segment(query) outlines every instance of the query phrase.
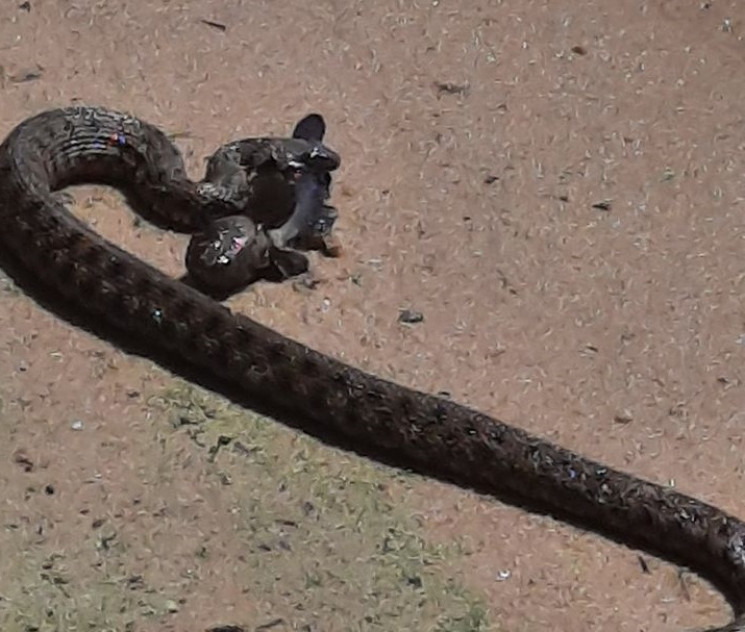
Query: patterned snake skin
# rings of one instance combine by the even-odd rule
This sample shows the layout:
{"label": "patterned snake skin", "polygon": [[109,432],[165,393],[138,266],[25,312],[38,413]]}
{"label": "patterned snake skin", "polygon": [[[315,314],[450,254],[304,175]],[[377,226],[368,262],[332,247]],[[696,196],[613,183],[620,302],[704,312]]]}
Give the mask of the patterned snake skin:
{"label": "patterned snake skin", "polygon": [[[69,213],[54,191],[74,181],[107,182],[134,193],[153,216],[191,230],[203,218],[236,214],[236,199],[219,195],[219,187],[188,181],[177,149],[160,130],[135,118],[97,108],[78,107],[43,113],[18,125],[0,147],[0,248],[45,287],[108,325],[213,376],[215,380],[235,388],[257,406],[313,434],[332,434],[352,447],[406,467],[554,516],[690,568],[712,582],[726,596],[734,612],[734,621],[710,632],[745,631],[745,524],[714,507],[670,489],[612,469],[466,407],[380,379],[292,341],[171,278],[111,244]],[[280,164],[286,157],[277,152],[283,145],[268,143],[263,147]]]}

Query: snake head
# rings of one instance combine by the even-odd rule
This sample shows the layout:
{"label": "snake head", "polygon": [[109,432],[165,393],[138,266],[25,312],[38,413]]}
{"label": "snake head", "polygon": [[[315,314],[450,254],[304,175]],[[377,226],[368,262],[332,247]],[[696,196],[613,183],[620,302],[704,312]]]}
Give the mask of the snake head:
{"label": "snake head", "polygon": [[326,125],[323,116],[317,113],[311,113],[300,120],[293,129],[292,138],[307,141],[310,145],[308,150],[303,155],[300,161],[305,170],[317,173],[331,172],[340,166],[340,157],[337,153],[325,146],[322,142],[326,132]]}
{"label": "snake head", "polygon": [[323,116],[317,113],[311,113],[302,118],[295,126],[292,133],[292,138],[286,141],[290,150],[288,157],[288,166],[299,171],[318,173],[328,173],[340,167],[340,156],[322,143],[326,132],[326,124]]}
{"label": "snake head", "polygon": [[286,153],[285,160],[289,168],[312,173],[326,173],[336,170],[340,165],[341,160],[339,154],[319,141],[311,141],[303,139],[287,139],[285,145]]}

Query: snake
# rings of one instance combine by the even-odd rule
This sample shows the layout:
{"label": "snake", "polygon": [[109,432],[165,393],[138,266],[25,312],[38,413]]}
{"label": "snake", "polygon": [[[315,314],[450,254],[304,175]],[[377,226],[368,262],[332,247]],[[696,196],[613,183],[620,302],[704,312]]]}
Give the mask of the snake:
{"label": "snake", "polygon": [[[327,203],[330,196],[331,174],[340,164],[339,156],[321,143],[327,127],[321,114],[311,113],[295,124],[291,140],[282,138],[252,138],[224,145],[208,159],[202,190],[233,201],[243,209],[241,214],[207,219],[204,227],[193,235],[186,250],[185,263],[188,273],[182,280],[219,300],[225,299],[260,279],[284,280],[308,272],[309,259],[296,250],[317,250],[330,257],[339,257],[341,247],[332,232],[339,211]],[[268,153],[264,149],[267,145],[275,150]],[[278,163],[277,156],[283,156],[283,161]]]}
{"label": "snake", "polygon": [[[319,149],[317,142],[301,138],[232,145],[218,154],[240,185],[227,192],[225,183],[190,181],[177,146],[159,128],[136,117],[100,107],[77,105],[41,112],[19,123],[0,145],[0,245],[6,271],[17,267],[53,296],[86,315],[112,341],[119,335],[136,340],[155,358],[170,358],[181,367],[207,375],[217,389],[238,393],[246,405],[301,430],[396,467],[420,473],[568,523],[687,568],[709,581],[727,600],[733,613],[730,622],[708,632],[745,632],[745,523],[725,511],[673,489],[612,468],[449,398],[419,391],[369,373],[285,336],[146,263],[100,236],[66,207],[57,193],[72,182],[102,182],[133,193],[135,211],[188,230],[222,217],[245,214],[244,174],[267,160],[284,169],[300,155],[304,164],[338,162],[338,155]],[[301,150],[285,151],[293,144]]]}

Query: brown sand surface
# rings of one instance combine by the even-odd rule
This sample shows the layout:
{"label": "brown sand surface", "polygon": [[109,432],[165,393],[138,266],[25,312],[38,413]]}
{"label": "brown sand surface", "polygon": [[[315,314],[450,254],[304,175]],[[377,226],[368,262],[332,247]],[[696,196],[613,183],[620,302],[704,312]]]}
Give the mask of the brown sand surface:
{"label": "brown sand surface", "polygon": [[[194,177],[201,176],[205,157],[230,138],[285,133],[307,111],[323,112],[329,127],[327,140],[344,158],[333,190],[344,257],[311,261],[322,283],[310,292],[264,283],[230,300],[230,305],[298,340],[378,374],[427,391],[447,391],[456,399],[616,467],[668,484],[744,517],[745,327],[740,298],[745,285],[743,111],[745,92],[745,26],[738,0],[535,0],[323,1],[217,0],[7,0],[0,11],[0,136],[35,111],[79,101],[127,110],[173,133]],[[3,275],[0,308],[0,627],[5,631],[201,630],[224,621],[252,631],[644,631],[680,630],[727,621],[728,608],[706,583],[669,564],[556,522],[442,484],[401,473],[320,444],[237,407],[70,325],[32,301]],[[180,275],[186,239],[135,221],[119,195],[103,187],[75,189],[75,211],[105,236],[173,275]],[[399,309],[419,310],[425,319],[414,326],[398,323]],[[219,433],[231,438],[232,446],[214,450]]]}

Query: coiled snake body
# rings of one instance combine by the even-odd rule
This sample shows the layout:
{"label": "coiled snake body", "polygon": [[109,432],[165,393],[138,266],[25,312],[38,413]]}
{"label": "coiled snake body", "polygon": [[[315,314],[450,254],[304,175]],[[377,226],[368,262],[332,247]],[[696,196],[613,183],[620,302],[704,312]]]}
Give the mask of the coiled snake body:
{"label": "coiled snake body", "polygon": [[226,307],[185,284],[171,278],[103,239],[67,210],[54,191],[73,182],[107,182],[134,194],[143,208],[168,223],[190,231],[206,218],[235,214],[237,201],[187,179],[178,149],[157,128],[132,117],[99,108],[76,107],[39,114],[15,128],[0,147],[0,248],[53,292],[116,329],[213,375],[277,416],[285,416],[310,433],[331,433],[363,451],[372,451],[403,466],[543,511],[691,568],[715,584],[731,603],[735,618],[730,624],[710,631],[745,631],[745,524],[716,508],[667,488],[612,469],[464,406],[381,379],[297,343]]}

